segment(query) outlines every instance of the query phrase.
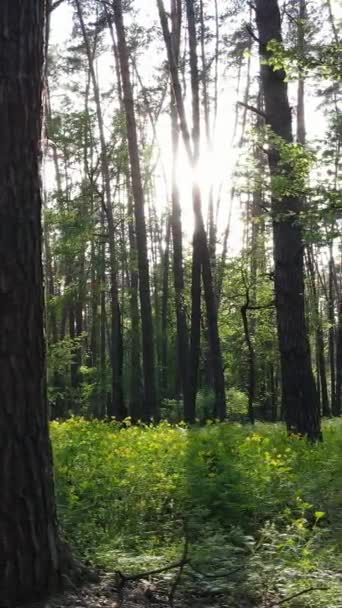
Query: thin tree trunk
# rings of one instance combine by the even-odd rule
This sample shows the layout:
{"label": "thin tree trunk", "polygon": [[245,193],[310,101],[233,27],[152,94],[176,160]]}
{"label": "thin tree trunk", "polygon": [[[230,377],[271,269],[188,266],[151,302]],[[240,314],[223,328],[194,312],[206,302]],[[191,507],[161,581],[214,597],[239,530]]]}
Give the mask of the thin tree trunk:
{"label": "thin tree trunk", "polygon": [[85,45],[90,74],[92,82],[95,101],[97,119],[100,137],[101,155],[101,164],[103,176],[105,195],[105,203],[103,202],[107,218],[109,238],[110,260],[111,298],[111,351],[112,373],[112,401],[109,409],[108,414],[120,420],[124,418],[127,414],[124,401],[123,386],[123,342],[121,320],[121,312],[119,300],[119,293],[117,279],[117,267],[115,245],[115,231],[112,207],[112,200],[110,176],[105,137],[100,94],[94,64],[94,59],[90,44],[88,35],[85,24],[82,10],[80,0],[75,0],[80,24]]}
{"label": "thin tree trunk", "polygon": [[329,404],[328,390],[326,368],[324,349],[324,337],[322,325],[322,321],[319,308],[319,297],[317,289],[315,271],[313,261],[313,252],[311,247],[309,247],[307,255],[307,266],[310,279],[311,288],[316,329],[316,341],[317,363],[317,373],[319,380],[320,394],[321,398],[322,414],[325,416],[330,416],[331,412]]}
{"label": "thin tree trunk", "polygon": [[[204,226],[201,205],[201,195],[198,183],[193,183],[193,205],[195,220],[195,225],[193,241],[192,296],[192,324],[190,353],[189,386],[190,394],[193,400],[197,392],[197,377],[198,359],[200,332],[200,279],[199,274],[202,268],[202,273],[207,314],[209,337],[213,369],[216,416],[223,420],[226,414],[225,391],[223,368],[217,320],[217,305],[214,291],[207,238]],[[199,157],[200,143],[199,81],[197,60],[196,39],[196,31],[193,1],[187,0],[186,4],[187,10],[189,40],[192,95],[193,121],[193,150],[191,144],[191,140],[186,118],[181,88],[178,76],[177,64],[173,52],[165,8],[162,0],[157,0],[161,24],[168,57],[170,71],[183,140],[190,163],[194,170],[197,166]]]}
{"label": "thin tree trunk", "polygon": [[338,312],[338,318],[336,334],[336,399],[335,412],[339,417],[342,413],[342,286],[340,285],[338,296],[338,306],[337,304]]}
{"label": "thin tree trunk", "polygon": [[164,399],[168,396],[168,314],[169,284],[170,247],[171,225],[171,219],[170,216],[167,220],[166,234],[165,249],[163,258],[162,292],[161,324],[161,394]]}
{"label": "thin tree trunk", "polygon": [[[184,412],[185,418],[191,421],[195,418],[195,411],[193,411],[193,401],[190,402],[188,379],[189,351],[189,339],[184,294],[183,244],[182,241],[182,229],[180,195],[177,182],[177,162],[179,146],[179,129],[176,102],[172,86],[171,84],[171,113],[172,159],[172,229],[173,251],[173,271],[175,295],[176,320],[177,324],[177,367],[180,378],[184,404]],[[172,35],[171,42],[176,63],[178,64],[179,55],[180,33],[182,9],[180,0],[172,0]]]}
{"label": "thin tree trunk", "polygon": [[255,421],[254,412],[254,406],[256,386],[255,354],[255,352],[250,333],[248,319],[247,314],[249,303],[249,296],[247,296],[246,303],[240,308],[243,324],[245,340],[248,352],[249,369],[248,388],[248,417],[252,425]]}
{"label": "thin tree trunk", "polygon": [[329,271],[328,286],[328,309],[329,331],[329,351],[330,373],[330,382],[331,404],[331,408],[333,416],[337,415],[336,400],[336,369],[335,365],[336,361],[335,344],[335,304],[334,281],[333,275],[334,273],[334,262],[333,258],[332,245],[330,247]]}
{"label": "thin tree trunk", "polygon": [[143,190],[138,147],[137,131],[128,55],[124,25],[121,0],[117,0],[113,5],[114,18],[117,35],[123,94],[126,117],[128,146],[131,170],[132,189],[134,202],[134,208],[137,248],[142,329],[144,385],[144,417],[148,420],[152,418],[159,419],[159,410],[156,395],[156,384],[154,354],[154,333],[153,329],[148,255],[144,205],[144,194]]}

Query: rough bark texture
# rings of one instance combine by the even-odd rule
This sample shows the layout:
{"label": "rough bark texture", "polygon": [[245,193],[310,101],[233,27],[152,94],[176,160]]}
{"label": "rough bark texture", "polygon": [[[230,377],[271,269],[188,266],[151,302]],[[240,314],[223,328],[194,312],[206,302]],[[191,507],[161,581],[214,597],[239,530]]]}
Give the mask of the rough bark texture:
{"label": "rough bark texture", "polygon": [[[303,242],[301,226],[297,220],[302,204],[300,196],[284,196],[280,198],[272,195],[275,273],[275,290],[279,346],[281,358],[282,388],[286,422],[289,431],[299,433],[315,440],[320,437],[320,425],[317,392],[312,371],[309,344],[304,312]],[[292,143],[292,122],[284,70],[273,70],[269,62],[271,55],[267,45],[272,39],[281,42],[281,25],[280,14],[277,0],[256,0],[256,15],[260,44],[260,54],[264,60],[261,71],[267,121],[274,133],[288,143]],[[276,176],[278,172],[280,156],[274,145],[269,154],[269,163],[271,175]]]}
{"label": "rough bark texture", "polygon": [[158,418],[159,414],[156,395],[154,353],[154,337],[150,291],[149,263],[148,258],[144,203],[144,196],[141,173],[134,105],[130,75],[128,55],[124,25],[121,0],[117,0],[113,5],[114,17],[117,36],[119,58],[121,73],[123,95],[126,118],[128,145],[131,170],[131,180],[134,203],[134,209],[138,260],[139,282],[142,328],[143,357],[144,391],[145,411],[144,415],[145,419]]}
{"label": "rough bark texture", "polygon": [[14,606],[42,595],[58,584],[60,576],[59,558],[45,388],[45,361],[43,330],[43,287],[41,257],[41,204],[39,167],[41,123],[41,83],[43,59],[43,38],[45,2],[41,0],[2,0],[0,11],[1,56],[0,61],[0,347],[0,495],[0,606]]}

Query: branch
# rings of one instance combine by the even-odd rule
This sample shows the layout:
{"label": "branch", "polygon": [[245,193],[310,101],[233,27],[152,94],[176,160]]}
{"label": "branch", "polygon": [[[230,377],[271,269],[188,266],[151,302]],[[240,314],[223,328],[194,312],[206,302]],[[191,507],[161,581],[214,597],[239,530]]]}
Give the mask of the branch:
{"label": "branch", "polygon": [[64,1],[65,0],[56,0],[54,3],[49,6],[48,10],[48,14],[50,14],[61,5]]}
{"label": "branch", "polygon": [[255,35],[253,30],[251,26],[248,24],[246,24],[246,29],[251,38],[259,44],[260,44],[260,39]]}
{"label": "branch", "polygon": [[177,587],[179,585],[184,569],[185,565],[189,563],[188,557],[189,543],[187,535],[186,534],[185,539],[183,553],[182,558],[180,562],[179,570],[172,585],[169,593],[169,597],[168,597],[171,608],[173,608],[174,604],[174,598]]}
{"label": "branch", "polygon": [[304,594],[309,593],[313,591],[326,591],[329,589],[326,587],[310,587],[285,598],[279,601],[277,601],[277,605],[281,605]]}
{"label": "branch", "polygon": [[267,120],[267,117],[265,113],[257,108],[249,104],[245,103],[241,101],[239,101],[238,100],[237,105],[244,107],[249,110],[255,113],[260,116],[265,120]]}
{"label": "branch", "polygon": [[119,584],[119,588],[121,589],[125,586],[127,582],[140,580],[141,579],[168,571],[174,569],[179,568],[185,565],[189,560],[184,561],[183,557],[182,559],[167,566],[160,568],[131,575],[126,575],[119,571],[115,571],[115,573],[118,577],[120,581]]}
{"label": "branch", "polygon": [[205,578],[212,579],[225,578],[230,576],[245,568],[245,566],[240,566],[223,574],[219,574],[205,573],[196,567],[195,568],[191,562],[189,562],[188,565],[192,571],[193,570],[196,573],[204,577]]}
{"label": "branch", "polygon": [[257,310],[270,309],[274,307],[275,305],[275,301],[273,301],[268,304],[262,305],[249,305],[247,306],[247,310]]}

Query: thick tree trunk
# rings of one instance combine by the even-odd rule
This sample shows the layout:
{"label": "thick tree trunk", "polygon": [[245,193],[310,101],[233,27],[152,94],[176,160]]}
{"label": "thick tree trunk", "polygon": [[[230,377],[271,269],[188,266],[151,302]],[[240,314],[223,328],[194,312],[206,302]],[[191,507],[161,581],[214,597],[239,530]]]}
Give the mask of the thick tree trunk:
{"label": "thick tree trunk", "polygon": [[41,254],[41,206],[39,164],[39,143],[41,135],[41,91],[43,56],[43,39],[45,2],[41,0],[3,0],[0,9],[0,27],[2,70],[0,81],[0,308],[0,496],[0,604],[12,606],[38,598],[59,584],[60,568],[47,412],[43,326],[43,288]]}
{"label": "thick tree trunk", "polygon": [[[312,371],[309,344],[304,312],[303,240],[301,227],[298,218],[302,205],[300,196],[284,196],[280,198],[273,194],[272,201],[275,269],[275,291],[279,346],[281,361],[283,399],[288,430],[309,437],[312,441],[321,437],[317,392]],[[260,44],[260,53],[263,59],[261,74],[265,103],[266,119],[273,132],[285,142],[292,143],[292,122],[284,70],[274,70],[269,62],[271,54],[267,46],[272,39],[281,42],[281,27],[280,14],[277,0],[256,0],[256,15]],[[280,156],[276,146],[272,146],[269,153],[269,165],[272,178],[278,175]]]}
{"label": "thick tree trunk", "polygon": [[157,404],[154,353],[154,333],[153,329],[148,255],[144,205],[144,195],[141,174],[133,96],[130,76],[129,63],[121,0],[116,0],[113,5],[114,17],[118,42],[118,47],[127,129],[128,146],[131,169],[131,179],[134,204],[135,225],[136,231],[140,297],[142,328],[143,356],[144,388],[144,419],[159,418],[159,409]]}

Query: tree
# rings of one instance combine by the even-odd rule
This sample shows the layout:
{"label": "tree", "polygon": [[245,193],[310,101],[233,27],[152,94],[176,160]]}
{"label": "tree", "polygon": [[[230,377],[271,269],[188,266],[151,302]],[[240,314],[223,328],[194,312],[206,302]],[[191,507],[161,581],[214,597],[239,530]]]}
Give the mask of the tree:
{"label": "tree", "polygon": [[[191,291],[192,301],[189,372],[189,402],[186,406],[185,416],[189,421],[193,421],[195,414],[195,403],[197,391],[197,384],[200,332],[201,273],[203,281],[211,356],[215,397],[215,407],[214,416],[223,420],[226,415],[225,386],[220,341],[218,330],[217,313],[217,305],[210,261],[210,255],[204,223],[202,210],[201,191],[198,183],[194,178],[192,192],[193,207],[195,224],[193,240],[192,275]],[[197,169],[200,153],[200,110],[199,79],[194,4],[192,0],[187,0],[186,5],[189,41],[193,125],[192,134],[192,143],[187,122],[176,60],[164,5],[162,0],[157,1],[162,30],[168,58],[168,62],[177,110],[185,147],[193,171]]]}
{"label": "tree", "polygon": [[299,215],[302,209],[301,196],[287,187],[281,194],[276,191],[275,185],[283,170],[288,183],[291,179],[291,167],[281,159],[281,149],[293,143],[291,110],[289,104],[285,71],[272,65],[273,54],[270,47],[273,41],[282,43],[280,12],[277,0],[256,0],[256,17],[259,34],[260,54],[262,58],[261,76],[264,96],[266,120],[271,129],[271,148],[268,154],[270,172],[273,185],[272,203],[274,249],[274,271],[278,334],[281,363],[283,401],[287,426],[290,432],[295,432],[315,440],[320,439],[320,424],[317,392],[312,371],[308,336],[305,318],[304,300],[303,238]]}
{"label": "tree", "polygon": [[107,219],[109,236],[111,292],[111,350],[112,372],[112,398],[108,414],[115,417],[120,420],[124,418],[127,414],[124,401],[123,382],[123,356],[121,316],[121,312],[119,298],[117,274],[117,259],[115,243],[115,230],[112,206],[112,196],[110,175],[105,138],[103,117],[100,94],[94,63],[94,59],[85,23],[80,1],[76,0],[76,8],[84,41],[89,68],[94,94],[99,133],[100,135],[101,157],[101,166],[103,175],[104,193],[102,203]]}
{"label": "tree", "polygon": [[118,51],[121,74],[123,97],[123,103],[125,110],[126,118],[128,146],[131,170],[131,178],[134,208],[137,248],[140,302],[141,308],[142,330],[145,415],[145,419],[158,418],[158,412],[155,381],[154,348],[154,337],[150,289],[150,280],[144,205],[144,194],[141,173],[134,103],[130,74],[129,61],[121,0],[116,0],[113,4],[113,12],[117,36]]}
{"label": "tree", "polygon": [[0,586],[1,604],[16,606],[21,602],[35,599],[59,585],[61,574],[60,550],[57,530],[47,412],[43,326],[43,288],[41,254],[41,204],[39,166],[41,127],[41,89],[43,64],[44,0],[2,0],[0,12],[1,53],[4,71],[0,80],[0,216],[0,377],[0,447],[1,461],[0,484],[1,501],[0,514]]}

